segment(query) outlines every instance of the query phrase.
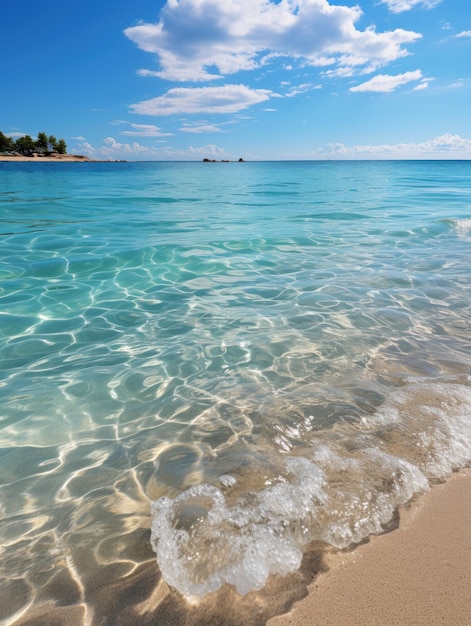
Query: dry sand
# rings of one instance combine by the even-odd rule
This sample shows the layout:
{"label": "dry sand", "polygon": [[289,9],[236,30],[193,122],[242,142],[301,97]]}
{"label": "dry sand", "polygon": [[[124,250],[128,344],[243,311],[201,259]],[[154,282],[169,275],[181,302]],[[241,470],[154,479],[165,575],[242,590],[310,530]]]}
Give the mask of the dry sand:
{"label": "dry sand", "polygon": [[88,162],[92,160],[87,157],[79,155],[69,155],[64,155],[37,157],[15,156],[0,156],[0,162],[29,162],[33,163],[52,162]]}
{"label": "dry sand", "polygon": [[309,588],[308,596],[294,605],[291,612],[268,620],[269,626],[292,626],[335,625],[350,626],[433,625],[460,626],[471,625],[471,471],[467,470],[453,475],[445,484],[436,486],[407,510],[401,512],[400,528],[390,533],[373,539],[350,552],[331,555],[328,571],[317,578]]}

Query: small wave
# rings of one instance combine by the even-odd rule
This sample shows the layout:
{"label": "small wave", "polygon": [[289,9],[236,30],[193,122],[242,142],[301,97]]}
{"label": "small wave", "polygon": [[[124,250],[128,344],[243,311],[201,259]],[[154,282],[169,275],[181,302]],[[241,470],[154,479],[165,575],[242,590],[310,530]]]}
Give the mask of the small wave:
{"label": "small wave", "polygon": [[233,584],[241,595],[264,586],[270,574],[285,575],[299,568],[304,546],[313,541],[321,541],[343,549],[373,534],[381,533],[393,517],[396,508],[428,489],[430,480],[444,478],[457,468],[465,466],[471,462],[471,390],[467,385],[448,383],[416,383],[396,391],[374,415],[364,418],[360,424],[346,425],[316,434],[311,443],[311,456],[288,456],[285,460],[285,472],[259,493],[248,492],[231,503],[231,490],[235,481],[222,480],[223,489],[207,484],[192,487],[172,500],[165,496],[154,503],[151,541],[164,579],[186,597],[199,597],[216,590],[226,583]]}
{"label": "small wave", "polygon": [[454,229],[459,236],[466,237],[471,234],[471,218],[462,218],[460,219],[456,218],[444,220],[447,223]]}

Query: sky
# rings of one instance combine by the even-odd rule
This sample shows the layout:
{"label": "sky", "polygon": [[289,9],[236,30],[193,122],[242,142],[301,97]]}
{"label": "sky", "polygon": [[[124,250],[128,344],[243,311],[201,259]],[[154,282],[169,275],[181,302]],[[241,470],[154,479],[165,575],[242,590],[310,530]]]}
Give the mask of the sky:
{"label": "sky", "polygon": [[159,160],[245,159],[250,160],[364,159],[471,159],[471,0],[305,0],[0,0],[0,131],[13,137],[44,132],[66,140],[68,152],[100,159]]}

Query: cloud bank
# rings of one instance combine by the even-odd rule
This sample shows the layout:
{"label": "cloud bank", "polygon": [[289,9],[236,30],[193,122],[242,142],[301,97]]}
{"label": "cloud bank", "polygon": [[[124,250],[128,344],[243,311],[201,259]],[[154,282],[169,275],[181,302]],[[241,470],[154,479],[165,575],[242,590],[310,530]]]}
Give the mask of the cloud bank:
{"label": "cloud bank", "polygon": [[[343,160],[352,159],[374,160],[387,159],[471,159],[471,139],[467,139],[455,134],[446,133],[425,142],[371,145],[359,145],[349,146],[343,143],[330,143],[307,154],[291,154],[289,158],[296,159],[310,159],[314,160],[331,159]],[[137,160],[201,160],[205,157],[215,159],[234,159],[242,156],[227,152],[224,148],[214,144],[207,144],[200,146],[189,146],[184,149],[177,149],[170,146],[154,147],[144,146],[136,142],[130,143],[122,143],[111,137],[106,137],[101,146],[95,147],[85,141],[74,146],[74,152],[87,155],[92,158],[114,160],[118,159]]]}
{"label": "cloud bank", "polygon": [[178,149],[167,146],[158,147],[152,146],[145,146],[137,142],[129,143],[122,143],[110,136],[105,138],[100,146],[94,146],[86,141],[77,144],[74,148],[74,153],[83,154],[93,159],[104,160],[130,160],[134,161],[151,160],[201,160],[206,157],[213,159],[232,159],[237,156],[229,153],[223,148],[214,144],[209,144],[195,147],[190,145],[185,149]]}
{"label": "cloud bank", "polygon": [[406,143],[375,145],[365,145],[347,146],[342,143],[331,143],[315,152],[316,157],[347,159],[423,159],[434,158],[441,159],[445,158],[462,159],[471,157],[471,139],[467,139],[460,136],[447,133],[425,142],[417,143]]}

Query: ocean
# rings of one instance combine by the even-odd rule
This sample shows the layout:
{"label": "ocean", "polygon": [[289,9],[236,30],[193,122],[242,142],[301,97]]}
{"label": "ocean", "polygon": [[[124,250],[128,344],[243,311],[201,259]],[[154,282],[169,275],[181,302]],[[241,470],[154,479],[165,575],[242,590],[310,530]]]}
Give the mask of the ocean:
{"label": "ocean", "polygon": [[398,509],[471,461],[471,161],[171,163],[0,163],[0,597],[0,622],[7,624],[168,624],[178,612],[180,623],[200,623],[181,612],[224,592],[256,604],[273,580],[292,581],[311,545],[342,550],[393,527]]}

